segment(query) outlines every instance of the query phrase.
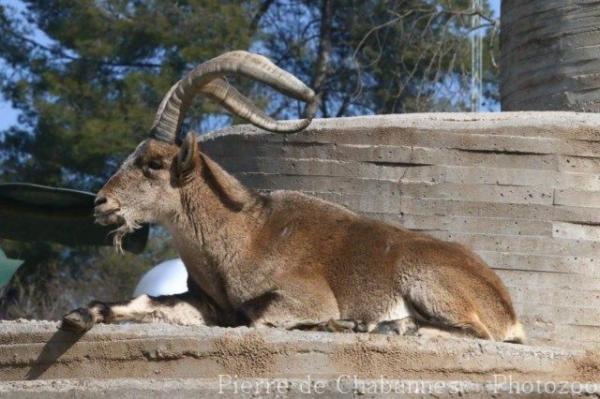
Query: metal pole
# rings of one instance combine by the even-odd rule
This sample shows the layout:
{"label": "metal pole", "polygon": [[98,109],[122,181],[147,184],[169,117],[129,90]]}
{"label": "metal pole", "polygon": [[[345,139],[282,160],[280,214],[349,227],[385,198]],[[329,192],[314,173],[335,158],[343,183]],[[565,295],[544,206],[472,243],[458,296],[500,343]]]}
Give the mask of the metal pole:
{"label": "metal pole", "polygon": [[[480,110],[482,94],[482,35],[478,28],[481,24],[479,15],[473,15],[471,18],[471,27],[472,31],[470,36],[471,50],[471,112],[479,112]],[[472,10],[477,11],[481,10],[481,4],[480,0],[472,0]]]}

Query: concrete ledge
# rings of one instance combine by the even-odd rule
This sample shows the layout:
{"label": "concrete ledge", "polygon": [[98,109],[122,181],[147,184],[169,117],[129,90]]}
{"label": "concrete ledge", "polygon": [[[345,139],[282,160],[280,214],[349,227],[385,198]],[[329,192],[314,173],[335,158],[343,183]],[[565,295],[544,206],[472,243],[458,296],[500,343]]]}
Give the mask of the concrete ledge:
{"label": "concrete ledge", "polygon": [[57,330],[55,322],[1,322],[0,327],[0,381],[38,379],[193,378],[217,379],[224,375],[242,379],[247,378],[323,379],[332,380],[344,375],[362,379],[460,381],[476,384],[495,383],[495,375],[516,382],[539,381],[570,381],[600,383],[600,360],[597,354],[584,351],[497,343],[478,340],[413,337],[396,337],[366,334],[338,334],[307,332],[290,332],[272,329],[184,327],[163,324],[99,325],[83,336]]}
{"label": "concrete ledge", "polygon": [[466,381],[396,380],[370,380],[341,377],[337,379],[256,379],[241,378],[233,380],[197,379],[129,379],[99,380],[95,379],[77,380],[23,381],[0,383],[0,394],[1,398],[38,399],[42,394],[45,399],[72,397],[81,399],[92,398],[165,398],[169,397],[184,398],[214,397],[233,398],[280,398],[296,399],[317,396],[332,398],[358,397],[366,399],[419,398],[423,397],[485,399],[492,397],[496,399],[510,399],[516,396],[530,398],[565,397],[596,397],[599,389],[598,384],[570,384],[566,382],[555,385],[545,382],[523,385],[504,383],[473,383]]}

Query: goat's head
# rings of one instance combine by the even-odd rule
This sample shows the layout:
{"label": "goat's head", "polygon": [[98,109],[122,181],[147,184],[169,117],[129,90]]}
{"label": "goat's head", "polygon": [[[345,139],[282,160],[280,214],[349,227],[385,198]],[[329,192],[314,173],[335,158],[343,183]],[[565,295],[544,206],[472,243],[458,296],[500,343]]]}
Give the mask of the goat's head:
{"label": "goat's head", "polygon": [[[99,224],[119,224],[114,236],[115,246],[120,247],[123,236],[145,222],[159,222],[180,208],[179,190],[198,167],[198,150],[194,134],[188,134],[182,141],[177,137],[186,111],[197,94],[205,94],[235,114],[266,130],[284,133],[299,131],[309,125],[316,108],[315,96],[313,91],[292,75],[280,69],[263,56],[242,51],[233,51],[210,60],[198,66],[170,89],[159,106],[149,138],[142,142],[98,193],[95,202],[95,217]],[[304,119],[296,121],[276,121],[265,114],[221,77],[227,74],[236,74],[246,76],[269,85],[285,94],[308,103]]]}

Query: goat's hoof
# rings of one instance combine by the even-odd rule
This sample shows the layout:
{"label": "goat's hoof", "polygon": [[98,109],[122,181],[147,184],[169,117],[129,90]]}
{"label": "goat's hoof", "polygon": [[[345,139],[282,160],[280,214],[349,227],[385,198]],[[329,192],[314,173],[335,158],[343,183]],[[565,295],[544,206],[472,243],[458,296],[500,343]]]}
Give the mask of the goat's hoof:
{"label": "goat's hoof", "polygon": [[356,323],[356,325],[354,331],[358,333],[367,333],[369,330],[369,325],[364,322],[360,321]]}
{"label": "goat's hoof", "polygon": [[324,328],[326,331],[333,332],[339,332],[350,333],[355,331],[356,326],[356,322],[352,320],[340,319],[331,319],[325,324]]}
{"label": "goat's hoof", "polygon": [[411,318],[406,318],[398,320],[393,320],[385,321],[378,323],[372,333],[375,333],[387,335],[416,335],[418,331],[418,326],[415,321]]}
{"label": "goat's hoof", "polygon": [[93,318],[91,312],[86,308],[79,308],[65,315],[59,327],[61,330],[65,330],[70,331],[77,333],[83,333],[91,329],[94,324]]}

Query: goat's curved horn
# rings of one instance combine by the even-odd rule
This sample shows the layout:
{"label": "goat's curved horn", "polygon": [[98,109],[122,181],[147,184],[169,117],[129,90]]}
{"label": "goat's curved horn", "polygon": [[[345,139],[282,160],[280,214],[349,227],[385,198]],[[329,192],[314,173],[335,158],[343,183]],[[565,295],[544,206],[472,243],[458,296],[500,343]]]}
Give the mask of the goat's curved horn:
{"label": "goat's curved horn", "polygon": [[220,78],[217,78],[206,85],[201,89],[202,93],[207,95],[232,113],[242,118],[247,120],[253,124],[266,130],[274,132],[289,133],[300,131],[309,125],[314,114],[314,110],[309,109],[316,103],[310,103],[305,113],[311,117],[295,121],[278,121],[268,116],[248,99],[226,81]]}
{"label": "goat's curved horn", "polygon": [[[244,51],[232,51],[212,59],[198,66],[172,87],[164,97],[158,109],[151,131],[151,136],[157,139],[174,143],[186,111],[197,94],[204,93],[215,99],[236,115],[248,120],[260,127],[276,132],[294,132],[307,127],[316,112],[315,93],[294,76],[278,67],[265,57]],[[305,119],[298,121],[276,121],[266,115],[255,106],[245,97],[219,77],[228,73],[246,76],[264,83],[289,96],[308,103],[305,112]]]}

